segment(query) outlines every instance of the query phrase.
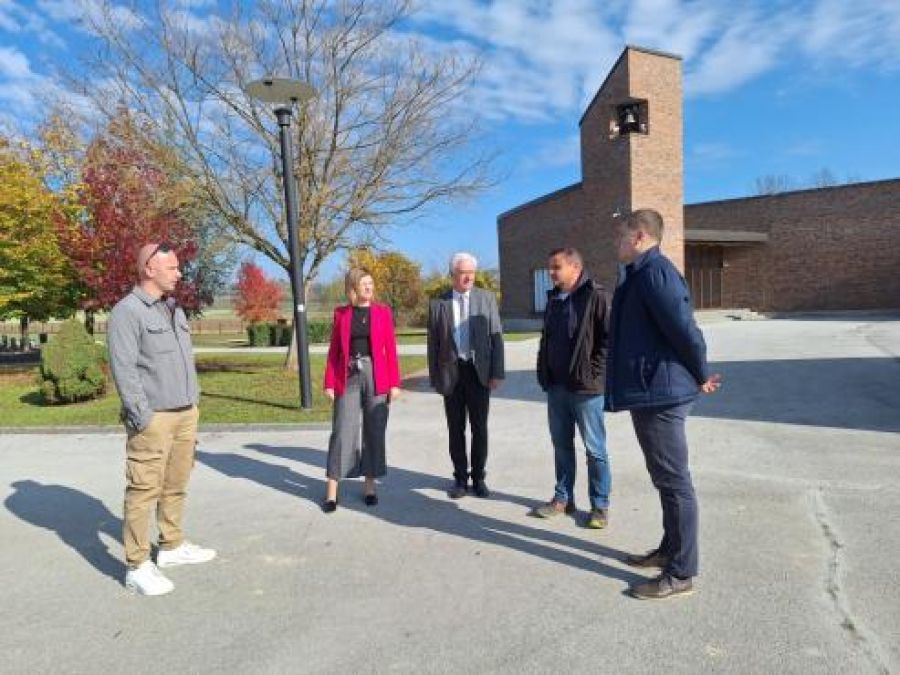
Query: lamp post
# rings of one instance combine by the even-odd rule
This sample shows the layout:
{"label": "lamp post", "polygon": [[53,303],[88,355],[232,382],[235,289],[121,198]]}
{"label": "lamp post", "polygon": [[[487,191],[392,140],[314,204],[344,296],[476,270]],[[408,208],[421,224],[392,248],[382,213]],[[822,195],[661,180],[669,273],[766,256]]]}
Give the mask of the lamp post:
{"label": "lamp post", "polygon": [[279,127],[285,201],[286,223],[289,243],[290,273],[293,301],[294,326],[296,339],[299,371],[300,400],[302,408],[308,410],[312,408],[312,402],[305,294],[305,286],[300,258],[299,226],[297,221],[298,209],[296,188],[293,172],[293,154],[291,137],[289,132],[292,114],[292,104],[310,99],[316,94],[311,86],[299,80],[283,78],[265,78],[248,83],[245,88],[247,94],[260,101],[276,104],[274,111]]}

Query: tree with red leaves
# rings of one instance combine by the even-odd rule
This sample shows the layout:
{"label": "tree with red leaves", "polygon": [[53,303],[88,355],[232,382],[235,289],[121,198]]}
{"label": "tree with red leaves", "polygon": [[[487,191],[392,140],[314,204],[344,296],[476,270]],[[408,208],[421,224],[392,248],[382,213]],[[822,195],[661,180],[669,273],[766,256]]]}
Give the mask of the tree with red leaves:
{"label": "tree with red leaves", "polygon": [[[185,205],[189,199],[189,186],[167,170],[166,149],[146,142],[128,118],[124,117],[110,124],[105,133],[94,139],[88,148],[81,175],[80,203],[83,209],[79,217],[59,223],[60,238],[82,286],[80,305],[90,317],[94,312],[109,309],[130,291],[137,281],[136,258],[139,247],[150,242],[165,242],[175,250],[182,265],[191,262],[197,254],[196,232],[186,217]],[[184,279],[174,293],[179,303],[188,310],[200,308],[196,280]]]}
{"label": "tree with red leaves", "polygon": [[279,315],[279,307],[283,297],[283,291],[280,285],[275,280],[267,278],[262,269],[253,263],[247,261],[241,265],[236,285],[237,295],[234,302],[236,313],[245,320],[251,323],[256,323],[275,320]]}

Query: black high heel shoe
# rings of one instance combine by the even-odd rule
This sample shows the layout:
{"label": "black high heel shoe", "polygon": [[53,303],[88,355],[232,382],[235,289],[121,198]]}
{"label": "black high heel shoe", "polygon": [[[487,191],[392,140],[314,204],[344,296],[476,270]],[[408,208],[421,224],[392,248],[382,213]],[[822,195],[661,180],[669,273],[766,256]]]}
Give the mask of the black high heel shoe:
{"label": "black high heel shoe", "polygon": [[367,506],[376,506],[378,503],[378,498],[377,494],[366,494],[364,497],[364,501]]}
{"label": "black high heel shoe", "polygon": [[321,510],[325,513],[334,513],[337,509],[337,500],[325,500],[321,505]]}

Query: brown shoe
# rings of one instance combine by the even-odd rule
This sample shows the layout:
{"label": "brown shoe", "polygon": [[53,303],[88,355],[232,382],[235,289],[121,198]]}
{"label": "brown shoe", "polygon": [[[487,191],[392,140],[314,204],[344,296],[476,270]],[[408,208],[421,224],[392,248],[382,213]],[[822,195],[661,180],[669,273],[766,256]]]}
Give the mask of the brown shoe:
{"label": "brown shoe", "polygon": [[661,576],[653,580],[631,586],[629,589],[629,594],[638,599],[665,599],[671,597],[682,595],[689,595],[693,593],[692,578],[680,579],[668,574],[662,574]]}
{"label": "brown shoe", "polygon": [[668,558],[660,553],[658,549],[642,554],[630,554],[625,557],[624,561],[628,566],[643,568],[664,568],[668,562]]}
{"label": "brown shoe", "polygon": [[562,514],[573,515],[577,512],[574,502],[563,503],[554,499],[547,503],[534,508],[531,513],[534,516],[541,518],[551,518]]}

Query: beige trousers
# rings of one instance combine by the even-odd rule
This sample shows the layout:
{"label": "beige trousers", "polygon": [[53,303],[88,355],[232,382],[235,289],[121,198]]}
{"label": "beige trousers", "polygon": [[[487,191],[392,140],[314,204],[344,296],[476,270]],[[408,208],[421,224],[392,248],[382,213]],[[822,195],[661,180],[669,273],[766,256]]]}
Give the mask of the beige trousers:
{"label": "beige trousers", "polygon": [[181,524],[187,485],[194,460],[199,414],[198,408],[194,406],[188,410],[175,412],[155,412],[149,425],[141,432],[129,432],[126,448],[126,486],[124,508],[123,539],[126,561],[129,568],[136,568],[150,557],[149,525],[152,512],[156,510],[160,549],[168,550],[179,546],[184,539]]}

